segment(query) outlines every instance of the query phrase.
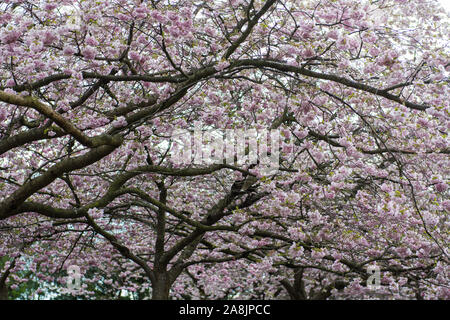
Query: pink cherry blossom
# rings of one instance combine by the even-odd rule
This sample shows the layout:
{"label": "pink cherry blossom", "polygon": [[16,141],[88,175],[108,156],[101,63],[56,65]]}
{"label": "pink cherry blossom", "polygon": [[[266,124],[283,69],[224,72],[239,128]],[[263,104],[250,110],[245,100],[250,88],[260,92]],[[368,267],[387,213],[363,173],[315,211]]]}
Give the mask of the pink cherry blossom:
{"label": "pink cherry blossom", "polygon": [[[34,1],[8,0],[0,5],[0,299],[124,299],[157,299],[450,299],[448,263],[449,223],[449,74],[449,25],[438,1],[276,0],[253,1],[245,0],[219,1],[188,0],[158,1],[103,0],[67,1]],[[380,268],[380,288],[370,287],[368,268]],[[70,289],[70,269],[80,273],[81,283],[75,292]],[[266,132],[278,133],[264,142]]]}

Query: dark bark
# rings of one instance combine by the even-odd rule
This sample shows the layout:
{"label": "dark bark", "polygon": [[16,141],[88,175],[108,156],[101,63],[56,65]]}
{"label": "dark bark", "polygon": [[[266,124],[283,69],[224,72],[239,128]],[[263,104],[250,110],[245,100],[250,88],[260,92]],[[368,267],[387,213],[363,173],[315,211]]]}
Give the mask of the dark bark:
{"label": "dark bark", "polygon": [[152,300],[168,300],[169,298],[169,294],[171,283],[170,278],[169,280],[168,272],[162,272],[158,273],[155,273],[155,278],[152,284]]}
{"label": "dark bark", "polygon": [[[161,258],[164,253],[165,232],[166,218],[166,212],[163,208],[159,208],[157,215],[157,224],[156,231],[157,235],[155,245],[155,254],[154,269],[155,279],[152,284],[152,300],[169,300],[169,293],[171,284],[169,279],[169,275],[166,268],[166,264],[162,263]],[[166,204],[167,194],[167,190],[165,186],[163,181],[156,183],[160,193],[159,200],[162,204]]]}
{"label": "dark bark", "polygon": [[0,300],[8,300],[8,287],[6,283],[7,279],[11,272],[11,269],[15,267],[16,262],[15,258],[12,263],[0,277]]}
{"label": "dark bark", "polygon": [[295,270],[294,277],[294,281],[292,285],[291,285],[287,279],[285,279],[280,282],[289,294],[291,300],[306,300],[307,296],[305,290],[303,279],[303,274],[304,270],[303,268],[299,268]]}
{"label": "dark bark", "polygon": [[8,300],[8,289],[5,283],[0,283],[0,301],[3,300]]}

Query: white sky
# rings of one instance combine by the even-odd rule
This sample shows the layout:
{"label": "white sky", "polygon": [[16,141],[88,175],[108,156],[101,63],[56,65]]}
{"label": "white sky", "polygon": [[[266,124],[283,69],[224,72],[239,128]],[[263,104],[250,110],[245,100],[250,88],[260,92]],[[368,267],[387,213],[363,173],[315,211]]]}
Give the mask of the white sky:
{"label": "white sky", "polygon": [[447,11],[448,12],[450,12],[450,0],[439,0],[443,6]]}

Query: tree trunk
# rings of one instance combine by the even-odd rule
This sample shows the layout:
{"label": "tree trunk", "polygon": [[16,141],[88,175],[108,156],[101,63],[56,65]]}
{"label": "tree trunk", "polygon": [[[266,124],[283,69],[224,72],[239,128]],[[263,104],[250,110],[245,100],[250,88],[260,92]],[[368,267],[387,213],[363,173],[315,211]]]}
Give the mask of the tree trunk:
{"label": "tree trunk", "polygon": [[155,280],[152,286],[152,299],[155,300],[169,300],[170,283],[168,278],[168,274],[165,272],[166,273],[162,273],[156,274]]}
{"label": "tree trunk", "polygon": [[0,300],[8,300],[8,289],[5,283],[0,283]]}

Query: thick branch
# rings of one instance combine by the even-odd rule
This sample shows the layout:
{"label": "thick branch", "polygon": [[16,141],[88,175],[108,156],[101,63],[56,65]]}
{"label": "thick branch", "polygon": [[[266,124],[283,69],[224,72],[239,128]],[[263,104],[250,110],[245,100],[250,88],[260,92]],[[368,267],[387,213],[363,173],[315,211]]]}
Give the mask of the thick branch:
{"label": "thick branch", "polygon": [[368,85],[335,75],[316,72],[300,67],[289,65],[271,60],[262,60],[245,59],[235,61],[232,65],[233,67],[242,66],[246,66],[265,67],[274,69],[285,72],[291,72],[318,79],[328,80],[345,85],[345,86],[353,88],[380,96],[392,101],[402,104],[411,109],[423,111],[431,107],[427,105],[418,104],[407,101],[398,96],[391,94],[385,90],[376,88]]}
{"label": "thick branch", "polygon": [[83,145],[91,148],[96,147],[92,139],[88,137],[81,131],[72,124],[69,120],[65,119],[62,115],[55,111],[50,107],[33,97],[29,96],[24,97],[2,91],[0,91],[0,101],[11,104],[20,106],[29,107],[34,109],[45,116],[52,120]]}
{"label": "thick branch", "polygon": [[56,179],[64,173],[83,168],[98,161],[114,151],[122,142],[122,138],[117,136],[115,137],[109,137],[111,145],[102,145],[99,147],[93,149],[85,154],[75,158],[69,158],[62,161],[49,168],[46,172],[24,184],[3,201],[0,204],[0,220],[6,218],[15,214],[20,205],[24,203],[26,199],[41,189],[52,183]]}

